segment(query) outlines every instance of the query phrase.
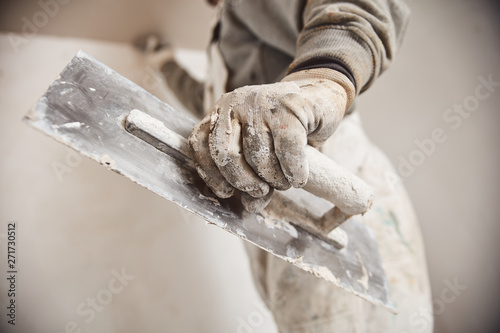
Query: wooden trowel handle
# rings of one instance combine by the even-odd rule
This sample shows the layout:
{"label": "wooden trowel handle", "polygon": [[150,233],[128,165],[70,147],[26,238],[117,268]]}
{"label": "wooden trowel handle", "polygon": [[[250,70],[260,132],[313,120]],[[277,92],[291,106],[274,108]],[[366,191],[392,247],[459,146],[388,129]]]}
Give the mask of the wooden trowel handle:
{"label": "wooden trowel handle", "polygon": [[358,177],[345,168],[339,165],[331,159],[313,147],[309,146],[305,148],[309,166],[309,175],[307,184],[304,187],[305,190],[332,203],[345,213],[351,215],[364,214],[370,207],[373,200],[373,191],[371,187]]}
{"label": "wooden trowel handle", "polygon": [[[313,147],[306,146],[306,154],[309,164],[309,178],[303,189],[330,202],[336,206],[322,217],[320,226],[323,233],[327,234],[351,216],[365,213],[371,206],[373,199],[373,191],[371,187],[355,175],[326,156]],[[139,110],[132,110],[125,120],[125,126],[128,131],[161,150],[171,154],[175,154],[189,165],[193,167],[187,140],[183,137],[165,127],[161,121],[150,116]]]}
{"label": "wooden trowel handle", "polygon": [[308,180],[303,189],[334,204],[335,208],[325,214],[322,218],[323,232],[327,233],[335,228],[351,216],[354,215],[363,214],[369,210],[373,201],[373,189],[361,179],[345,168],[339,165],[331,159],[313,147],[307,145],[306,154],[309,165],[309,175]]}

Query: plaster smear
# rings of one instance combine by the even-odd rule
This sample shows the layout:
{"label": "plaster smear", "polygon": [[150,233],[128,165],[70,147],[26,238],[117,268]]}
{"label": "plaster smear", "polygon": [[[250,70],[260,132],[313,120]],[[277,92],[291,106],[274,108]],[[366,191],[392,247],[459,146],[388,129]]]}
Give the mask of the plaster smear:
{"label": "plaster smear", "polygon": [[198,196],[200,199],[208,200],[212,202],[217,206],[221,206],[219,201],[216,199],[212,197],[208,197],[203,195],[203,194],[200,193]]}
{"label": "plaster smear", "polygon": [[55,129],[78,129],[85,125],[84,123],[78,122],[72,122],[68,123],[60,125],[52,125],[52,128]]}
{"label": "plaster smear", "polygon": [[116,163],[109,155],[105,154],[99,156],[99,162],[100,164],[112,169],[116,167]]}
{"label": "plaster smear", "polygon": [[363,275],[362,277],[357,280],[364,288],[366,290],[368,290],[369,284],[368,286],[369,277],[368,273],[360,254],[358,253],[360,252],[356,252],[357,257],[362,269]]}
{"label": "plaster smear", "polygon": [[327,280],[339,286],[341,285],[341,280],[334,275],[331,271],[331,270],[324,266],[317,266],[309,264],[304,263],[303,261],[303,257],[302,256],[297,259],[292,262],[292,263],[305,270],[310,272],[316,276]]}
{"label": "plaster smear", "polygon": [[290,224],[282,221],[278,219],[272,217],[271,215],[265,214],[265,211],[262,211],[262,212],[256,215],[257,220],[265,225],[270,229],[278,229],[282,230],[286,232],[294,238],[298,238],[298,233],[296,229]]}

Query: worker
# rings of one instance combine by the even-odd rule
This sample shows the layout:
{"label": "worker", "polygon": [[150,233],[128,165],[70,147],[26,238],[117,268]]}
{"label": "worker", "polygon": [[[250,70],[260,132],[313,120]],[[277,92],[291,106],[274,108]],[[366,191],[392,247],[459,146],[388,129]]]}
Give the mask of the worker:
{"label": "worker", "polygon": [[303,152],[306,145],[312,145],[371,185],[375,194],[373,207],[360,219],[374,231],[393,301],[399,314],[393,314],[306,272],[250,244],[246,245],[257,290],[273,315],[280,332],[433,332],[432,306],[424,250],[417,219],[401,182],[394,181],[396,173],[387,158],[365,135],[354,102],[357,96],[367,90],[390,65],[400,47],[408,23],[409,9],[400,0],[360,0],[344,1],[322,0],[210,0],[219,10],[208,52],[210,64],[205,83],[196,81],[174,61],[171,48],[153,52],[151,58],[165,77],[168,85],[190,111],[204,117],[194,129],[189,140],[199,175],[218,197],[227,198],[240,190],[245,206],[254,211],[266,206],[274,190],[285,190],[291,187],[301,188],[308,180],[308,165]]}

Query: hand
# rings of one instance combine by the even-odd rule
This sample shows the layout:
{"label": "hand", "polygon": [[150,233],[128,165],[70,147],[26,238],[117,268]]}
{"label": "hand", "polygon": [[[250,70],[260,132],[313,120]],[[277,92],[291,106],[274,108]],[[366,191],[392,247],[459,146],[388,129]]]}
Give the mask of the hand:
{"label": "hand", "polygon": [[283,81],[273,84],[242,87],[222,96],[209,113],[193,130],[189,142],[199,175],[219,198],[227,198],[233,195],[235,189],[247,194],[243,198],[248,208],[252,198],[258,199],[252,210],[259,210],[267,203],[273,188],[284,190],[291,186],[301,187],[306,184],[308,176],[308,165],[305,155],[304,149],[307,144],[318,146],[327,140],[334,132],[354,98],[354,86],[344,75],[329,69],[313,69],[290,74]]}

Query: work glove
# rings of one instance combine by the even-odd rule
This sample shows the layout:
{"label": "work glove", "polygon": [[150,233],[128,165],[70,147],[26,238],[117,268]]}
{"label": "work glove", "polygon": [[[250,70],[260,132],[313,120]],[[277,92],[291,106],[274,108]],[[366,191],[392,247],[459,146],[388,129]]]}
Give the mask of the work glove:
{"label": "work glove", "polygon": [[228,198],[234,194],[235,189],[242,192],[242,201],[247,210],[258,211],[268,203],[273,189],[286,190],[291,186],[299,188],[306,184],[309,172],[308,163],[305,157],[305,148],[307,144],[318,147],[330,137],[338,126],[355,95],[353,83],[344,75],[331,69],[312,69],[293,73],[285,77],[281,82],[265,85],[245,86],[223,95],[212,108],[209,113],[194,129],[189,138],[189,143],[199,175],[219,198]]}

